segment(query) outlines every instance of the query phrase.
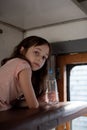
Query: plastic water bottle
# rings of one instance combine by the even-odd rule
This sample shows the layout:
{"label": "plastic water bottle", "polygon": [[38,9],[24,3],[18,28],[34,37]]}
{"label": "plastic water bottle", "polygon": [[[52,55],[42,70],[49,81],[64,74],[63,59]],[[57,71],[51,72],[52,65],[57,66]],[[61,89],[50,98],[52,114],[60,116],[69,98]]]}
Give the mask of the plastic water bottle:
{"label": "plastic water bottle", "polygon": [[47,102],[50,103],[58,103],[59,101],[58,91],[56,79],[51,69],[48,73],[48,78],[47,76],[46,82],[47,92],[46,90]]}

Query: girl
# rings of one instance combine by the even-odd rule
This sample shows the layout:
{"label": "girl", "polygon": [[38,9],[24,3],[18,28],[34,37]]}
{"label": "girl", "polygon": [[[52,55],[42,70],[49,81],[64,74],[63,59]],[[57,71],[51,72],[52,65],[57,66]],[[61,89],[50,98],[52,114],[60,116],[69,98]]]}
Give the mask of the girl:
{"label": "girl", "polygon": [[21,99],[20,98],[23,94],[29,108],[37,108],[39,107],[39,103],[38,100],[45,91],[46,89],[44,85],[44,83],[47,73],[47,61],[49,57],[51,50],[50,43],[49,45],[48,41],[40,37],[36,36],[32,36],[25,38],[19,45],[18,44],[14,50],[14,51],[10,57],[5,59],[1,62],[0,75],[0,110],[6,110],[11,108],[12,107],[12,103],[17,99]]}

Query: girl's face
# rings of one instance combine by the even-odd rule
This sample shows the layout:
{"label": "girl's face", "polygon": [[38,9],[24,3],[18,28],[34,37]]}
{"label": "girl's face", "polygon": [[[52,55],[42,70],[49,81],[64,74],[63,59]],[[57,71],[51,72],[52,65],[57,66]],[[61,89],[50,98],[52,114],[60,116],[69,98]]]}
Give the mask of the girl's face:
{"label": "girl's face", "polygon": [[31,65],[32,70],[34,71],[38,70],[43,66],[49,55],[49,49],[48,45],[42,45],[38,46],[33,46],[29,48],[25,54],[25,56],[29,61]]}

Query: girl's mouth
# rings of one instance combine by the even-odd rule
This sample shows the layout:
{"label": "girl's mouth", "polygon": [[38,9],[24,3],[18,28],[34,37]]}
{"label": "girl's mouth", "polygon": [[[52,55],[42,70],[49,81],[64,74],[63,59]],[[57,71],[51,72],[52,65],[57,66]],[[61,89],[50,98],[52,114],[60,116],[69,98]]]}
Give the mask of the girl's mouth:
{"label": "girl's mouth", "polygon": [[39,68],[41,66],[37,63],[33,63],[34,66]]}

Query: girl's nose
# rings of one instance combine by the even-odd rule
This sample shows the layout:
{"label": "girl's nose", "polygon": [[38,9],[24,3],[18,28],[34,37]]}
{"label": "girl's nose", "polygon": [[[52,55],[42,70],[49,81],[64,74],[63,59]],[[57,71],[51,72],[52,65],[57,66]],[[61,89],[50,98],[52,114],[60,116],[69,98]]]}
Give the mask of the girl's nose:
{"label": "girl's nose", "polygon": [[41,62],[42,60],[41,56],[40,58],[39,56],[38,61]]}
{"label": "girl's nose", "polygon": [[38,57],[38,60],[41,64],[42,62],[42,57]]}

